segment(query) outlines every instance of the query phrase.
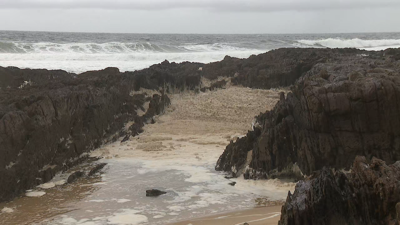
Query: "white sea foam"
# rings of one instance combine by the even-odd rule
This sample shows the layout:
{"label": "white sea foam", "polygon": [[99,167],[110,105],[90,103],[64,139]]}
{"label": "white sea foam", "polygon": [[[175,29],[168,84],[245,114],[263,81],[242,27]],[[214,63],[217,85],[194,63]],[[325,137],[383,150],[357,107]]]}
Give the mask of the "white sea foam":
{"label": "white sea foam", "polygon": [[66,183],[66,180],[59,180],[53,183],[57,186],[58,186],[62,185]]}
{"label": "white sea foam", "polygon": [[124,203],[132,201],[128,199],[119,199],[115,201],[117,201],[117,203]]}
{"label": "white sea foam", "polygon": [[53,182],[47,182],[49,183],[45,183],[38,186],[37,187],[44,189],[49,189],[54,187],[57,185]]}
{"label": "white sea foam", "polygon": [[142,69],[165,60],[178,63],[186,61],[207,63],[222,60],[227,54],[234,57],[245,58],[253,54],[258,54],[264,51],[259,50],[236,47],[224,43],[204,44],[190,44],[178,46],[172,46],[160,45],[149,43],[126,43],[114,42],[97,44],[99,43],[53,43],[44,42],[40,43],[7,43],[7,49],[0,49],[0,66],[14,66],[24,68],[29,68],[62,69],[71,72],[78,73],[90,70],[98,70],[107,67],[117,67],[122,71],[132,71]]}
{"label": "white sea foam", "polygon": [[124,209],[120,211],[122,212],[115,213],[110,217],[108,219],[108,224],[123,225],[135,225],[144,223],[148,222],[148,218],[146,216],[138,214],[140,211],[129,209]]}
{"label": "white sea foam", "polygon": [[94,202],[99,203],[107,201],[105,200],[99,199],[95,199],[93,200],[89,200],[89,202]]}
{"label": "white sea foam", "polygon": [[374,50],[382,50],[388,48],[396,48],[400,47],[400,39],[389,39],[371,40],[367,40],[356,38],[352,39],[332,38],[326,38],[328,39],[310,40],[299,40],[298,42],[306,46],[302,47],[312,46],[310,47],[317,47],[340,48],[354,48]]}
{"label": "white sea foam", "polygon": [[1,213],[10,213],[14,212],[14,209],[6,207],[4,207],[1,211]]}
{"label": "white sea foam", "polygon": [[46,194],[46,192],[40,191],[29,191],[31,192],[27,192],[25,195],[28,197],[40,197]]}
{"label": "white sea foam", "polygon": [[193,52],[165,53],[161,52],[157,53],[135,53],[115,54],[111,53],[107,54],[102,53],[96,54],[59,53],[32,53],[28,54],[14,53],[6,53],[0,54],[0,65],[5,66],[14,66],[22,68],[44,69],[61,69],[70,72],[79,73],[91,70],[99,70],[108,67],[116,67],[120,69],[120,71],[133,71],[143,69],[166,60],[179,63],[185,61],[207,63],[221,60],[227,55],[240,58],[246,58],[253,54],[259,54],[263,51],[255,50],[250,50],[246,51],[230,51],[208,52]]}

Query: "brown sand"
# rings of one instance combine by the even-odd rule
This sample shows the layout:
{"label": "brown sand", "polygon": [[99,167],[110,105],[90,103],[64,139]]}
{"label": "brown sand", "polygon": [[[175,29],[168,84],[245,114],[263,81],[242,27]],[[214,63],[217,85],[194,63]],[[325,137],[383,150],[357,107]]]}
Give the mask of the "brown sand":
{"label": "brown sand", "polygon": [[278,223],[280,216],[281,206],[271,206],[267,207],[260,207],[247,210],[240,211],[221,214],[200,218],[174,223],[170,225],[241,225],[246,222],[250,225],[275,225]]}

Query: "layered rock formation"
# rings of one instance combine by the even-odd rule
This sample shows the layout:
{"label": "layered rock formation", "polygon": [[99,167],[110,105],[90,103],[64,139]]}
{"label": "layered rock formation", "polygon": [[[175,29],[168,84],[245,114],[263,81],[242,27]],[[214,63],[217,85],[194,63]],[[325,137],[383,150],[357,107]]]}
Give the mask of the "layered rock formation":
{"label": "layered rock formation", "polygon": [[383,224],[387,225],[400,223],[400,161],[388,166],[384,161],[374,158],[370,162],[364,157],[357,157],[353,164],[351,172],[346,173],[325,168],[311,178],[300,182],[296,185],[296,189],[293,195],[290,192],[282,211],[280,225],[311,225],[315,224],[322,225],[361,224]]}
{"label": "layered rock formation", "polygon": [[[326,166],[339,169],[344,168],[348,169],[357,155],[365,156],[369,159],[375,157],[385,160],[388,164],[400,159],[400,62],[397,56],[400,50],[393,50],[381,52],[361,52],[349,50],[333,50],[328,54],[322,55],[325,58],[316,64],[293,85],[292,90],[285,98],[284,94],[273,110],[258,116],[254,130],[249,132],[247,136],[233,143],[229,144],[217,163],[215,169],[230,172],[237,177],[241,171],[245,173],[245,178],[267,178],[279,176],[289,176],[300,177],[304,174],[309,174]],[[315,55],[321,55],[317,50]]]}

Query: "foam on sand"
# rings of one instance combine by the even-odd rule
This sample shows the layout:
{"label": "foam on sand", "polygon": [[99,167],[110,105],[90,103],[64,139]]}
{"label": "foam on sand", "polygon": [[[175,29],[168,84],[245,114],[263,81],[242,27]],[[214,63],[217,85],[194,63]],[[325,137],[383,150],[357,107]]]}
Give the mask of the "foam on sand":
{"label": "foam on sand", "polygon": [[108,224],[123,225],[136,225],[148,222],[148,218],[146,216],[138,214],[140,211],[129,209],[124,209],[120,211],[122,212],[115,213],[110,217],[108,219]]}
{"label": "foam on sand", "polygon": [[53,182],[47,182],[49,183],[45,183],[38,186],[37,187],[44,189],[49,189],[54,187],[57,185]]}
{"label": "foam on sand", "polygon": [[46,194],[46,192],[42,191],[29,191],[31,192],[27,192],[25,195],[28,197],[40,197]]}
{"label": "foam on sand", "polygon": [[[92,152],[92,156],[98,157],[113,158],[110,164],[125,163],[141,166],[135,171],[140,175],[160,174],[165,172],[183,175],[183,188],[178,189],[170,189],[166,191],[174,193],[171,200],[164,200],[167,205],[163,210],[170,216],[176,216],[190,212],[194,214],[201,212],[205,209],[215,208],[218,212],[218,206],[226,206],[230,210],[253,206],[255,199],[262,196],[271,201],[286,199],[288,190],[294,190],[294,183],[288,183],[277,180],[261,181],[250,181],[240,178],[228,180],[222,175],[214,170],[215,163],[229,141],[246,133],[251,127],[251,123],[256,115],[272,108],[278,100],[280,90],[257,90],[240,87],[228,87],[227,89],[197,94],[176,94],[171,96],[172,104],[165,114],[156,118],[156,123],[146,125],[143,133],[123,143],[113,143]],[[235,198],[240,200],[236,206],[228,206]],[[227,184],[233,181],[237,182],[235,188]],[[157,219],[165,215],[155,215],[150,219]],[[165,186],[171,186],[172,182]]]}
{"label": "foam on sand", "polygon": [[14,212],[14,209],[6,207],[4,207],[1,211],[1,213],[10,213]]}

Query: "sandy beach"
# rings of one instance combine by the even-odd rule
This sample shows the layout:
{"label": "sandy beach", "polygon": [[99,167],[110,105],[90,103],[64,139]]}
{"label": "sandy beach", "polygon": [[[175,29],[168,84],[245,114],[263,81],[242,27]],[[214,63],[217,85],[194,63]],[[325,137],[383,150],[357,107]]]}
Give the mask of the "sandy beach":
{"label": "sandy beach", "polygon": [[279,222],[281,206],[277,206],[259,207],[247,210],[232,212],[210,216],[201,218],[178,222],[170,225],[205,225],[203,224],[212,225],[241,225],[247,223],[250,225],[275,225]]}
{"label": "sandy beach", "polygon": [[[102,162],[108,163],[104,174],[95,179],[79,181],[70,186],[48,189],[37,188],[45,195],[38,198],[22,198],[18,201],[0,206],[13,209],[13,213],[2,214],[0,218],[8,224],[28,224],[35,212],[47,212],[34,218],[40,224],[84,224],[89,221],[95,224],[103,224],[112,222],[116,224],[166,224],[196,218],[201,218],[177,224],[236,224],[248,221],[252,224],[276,224],[280,214],[280,206],[266,207],[261,206],[278,205],[287,197],[287,190],[294,190],[294,183],[276,179],[268,180],[245,180],[241,177],[229,180],[214,170],[215,163],[229,142],[245,134],[257,114],[271,109],[278,100],[280,90],[260,90],[241,87],[231,87],[199,94],[185,93],[171,95],[172,104],[163,115],[155,118],[156,123],[147,125],[144,129],[144,133],[125,142],[117,142],[106,145],[92,152],[91,155],[103,158]],[[143,194],[148,188],[159,188],[169,193],[158,198],[146,198]],[[59,177],[48,184],[52,184],[67,177]],[[60,210],[64,213],[60,218],[56,216]],[[237,182],[234,186],[229,185],[230,182]],[[65,199],[55,203],[55,199]],[[43,210],[56,207],[54,210]],[[76,194],[70,196],[71,191]],[[232,213],[220,214],[226,212]],[[205,217],[211,215],[217,216]]]}

